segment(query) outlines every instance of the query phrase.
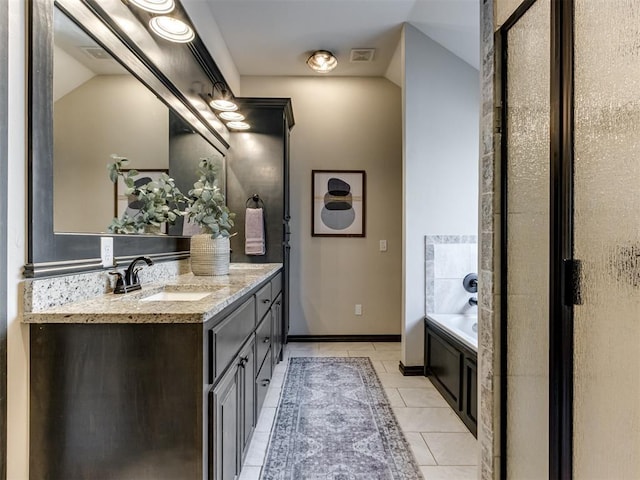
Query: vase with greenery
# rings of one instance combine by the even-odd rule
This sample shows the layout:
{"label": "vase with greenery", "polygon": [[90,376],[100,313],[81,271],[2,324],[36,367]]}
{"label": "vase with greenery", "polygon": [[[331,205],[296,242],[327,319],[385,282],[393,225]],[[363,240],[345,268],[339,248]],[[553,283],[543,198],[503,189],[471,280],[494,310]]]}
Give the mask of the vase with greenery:
{"label": "vase with greenery", "polygon": [[177,187],[173,178],[163,172],[158,179],[142,184],[136,182],[139,173],[136,169],[122,170],[130,162],[126,158],[115,155],[111,155],[113,162],[107,165],[110,180],[115,184],[121,177],[125,186],[124,194],[129,198],[134,198],[136,209],[133,214],[126,212],[119,218],[114,218],[108,227],[108,231],[112,233],[159,233],[163,223],[173,225],[179,217],[183,215],[181,208],[188,204],[188,200]]}
{"label": "vase with greenery", "polygon": [[188,206],[185,212],[187,220],[201,227],[202,234],[191,236],[191,270],[196,275],[223,275],[229,273],[230,247],[229,239],[231,235],[230,231],[234,225],[235,213],[230,212],[225,203],[224,195],[218,186],[216,180],[219,169],[213,157],[200,159],[197,171],[199,178],[194,184],[194,188],[189,191]]}

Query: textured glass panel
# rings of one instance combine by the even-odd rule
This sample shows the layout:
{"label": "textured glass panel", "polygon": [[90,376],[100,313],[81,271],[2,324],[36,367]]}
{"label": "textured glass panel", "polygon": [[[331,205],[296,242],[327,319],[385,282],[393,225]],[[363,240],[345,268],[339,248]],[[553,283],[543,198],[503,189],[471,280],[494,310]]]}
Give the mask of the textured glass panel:
{"label": "textured glass panel", "polygon": [[548,353],[549,203],[550,36],[550,0],[538,0],[508,32],[507,89],[507,164],[508,276],[507,281],[508,309],[508,361],[507,478],[546,478],[548,469]]}
{"label": "textured glass panel", "polygon": [[637,365],[640,354],[640,2],[632,0],[576,0],[575,11],[575,211],[575,233],[574,254],[583,264],[582,298],[584,303],[574,309],[575,370],[574,377],[574,478],[587,479],[640,479],[640,370]]}
{"label": "textured glass panel", "polygon": [[495,0],[494,4],[495,8],[495,14],[496,22],[497,26],[501,26],[515,11],[525,0]]}

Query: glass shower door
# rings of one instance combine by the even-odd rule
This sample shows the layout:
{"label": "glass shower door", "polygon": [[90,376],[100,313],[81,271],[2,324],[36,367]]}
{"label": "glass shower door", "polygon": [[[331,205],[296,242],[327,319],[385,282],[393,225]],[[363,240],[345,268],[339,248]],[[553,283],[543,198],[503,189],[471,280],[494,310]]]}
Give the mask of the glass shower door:
{"label": "glass shower door", "polygon": [[507,406],[506,433],[508,440],[506,455],[506,479],[547,479],[548,467],[549,364],[549,278],[550,166],[549,155],[550,129],[550,0],[537,0],[506,32],[506,160],[502,167],[506,169],[506,228],[507,252],[506,297],[507,355]]}
{"label": "glass shower door", "polygon": [[574,257],[581,261],[581,304],[574,307],[574,378],[573,457],[574,479],[640,479],[640,280],[640,2],[625,0],[575,0],[574,87],[575,108],[574,145]]}

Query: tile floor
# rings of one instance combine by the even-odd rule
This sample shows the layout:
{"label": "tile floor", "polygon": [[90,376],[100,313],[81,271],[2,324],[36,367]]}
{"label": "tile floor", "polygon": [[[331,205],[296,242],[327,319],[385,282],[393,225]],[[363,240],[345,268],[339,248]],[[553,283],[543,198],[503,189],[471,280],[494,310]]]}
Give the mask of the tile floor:
{"label": "tile floor", "polygon": [[401,427],[412,448],[425,480],[464,480],[477,478],[478,445],[476,440],[433,386],[429,380],[421,376],[404,377],[398,369],[401,354],[399,343],[340,342],[324,343],[289,343],[286,347],[284,360],[276,367],[239,480],[258,480],[265,457],[271,429],[274,420],[289,357],[302,356],[368,356],[376,369]]}

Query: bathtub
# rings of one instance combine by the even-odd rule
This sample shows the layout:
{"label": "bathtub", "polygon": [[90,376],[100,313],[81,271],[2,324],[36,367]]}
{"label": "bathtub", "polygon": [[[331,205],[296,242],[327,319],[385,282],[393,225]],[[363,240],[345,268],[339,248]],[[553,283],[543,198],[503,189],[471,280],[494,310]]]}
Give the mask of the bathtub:
{"label": "bathtub", "polygon": [[477,315],[447,314],[428,314],[424,322],[424,358],[425,374],[453,409],[474,436],[477,435],[477,406],[478,402],[477,379]]}
{"label": "bathtub", "polygon": [[473,351],[477,353],[477,315],[447,314],[438,314],[432,313],[427,315],[428,319],[448,332]]}

